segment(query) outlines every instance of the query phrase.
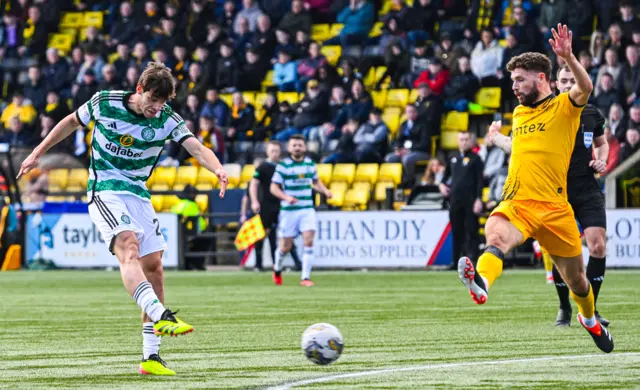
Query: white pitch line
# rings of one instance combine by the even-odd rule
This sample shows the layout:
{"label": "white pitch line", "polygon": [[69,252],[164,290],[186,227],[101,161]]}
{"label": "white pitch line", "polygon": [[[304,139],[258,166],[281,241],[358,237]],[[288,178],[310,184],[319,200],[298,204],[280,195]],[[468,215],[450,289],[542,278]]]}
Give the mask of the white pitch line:
{"label": "white pitch line", "polygon": [[287,390],[296,387],[321,383],[330,382],[342,379],[347,379],[391,373],[412,371],[433,370],[447,368],[453,368],[475,366],[503,365],[517,363],[525,363],[545,361],[564,360],[574,360],[590,358],[608,358],[630,356],[640,356],[640,352],[628,352],[609,355],[599,354],[584,355],[564,356],[554,356],[492,361],[483,361],[427,365],[403,367],[358,372],[327,376],[292,382],[267,388],[267,390]]}

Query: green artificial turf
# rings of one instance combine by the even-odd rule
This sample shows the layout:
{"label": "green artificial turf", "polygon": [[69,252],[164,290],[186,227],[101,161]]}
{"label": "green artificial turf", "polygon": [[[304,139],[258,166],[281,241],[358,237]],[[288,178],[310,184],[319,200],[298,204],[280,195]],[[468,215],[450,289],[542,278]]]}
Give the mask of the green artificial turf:
{"label": "green artificial turf", "polygon": [[[13,272],[0,274],[0,388],[159,389],[166,387],[172,389],[262,389],[309,379],[356,373],[353,377],[343,377],[293,388],[365,389],[450,388],[506,388],[603,389],[637,388],[640,384],[640,342],[638,335],[640,304],[637,298],[638,271],[608,271],[599,302],[600,313],[612,321],[611,331],[617,346],[612,355],[601,354],[585,331],[575,321],[570,329],[553,327],[557,306],[554,286],[545,284],[544,271],[506,271],[493,287],[487,305],[475,306],[454,272],[314,272],[315,288],[298,287],[298,274],[286,273],[283,287],[273,286],[269,273],[200,273],[170,272],[166,273],[167,307],[180,310],[179,317],[195,326],[195,332],[179,338],[164,338],[160,354],[179,375],[170,379],[137,375],[137,364],[141,356],[141,328],[138,308],[122,287],[118,272],[90,271]],[[300,349],[300,338],[304,328],[319,321],[336,325],[345,336],[345,350],[339,361],[329,366],[316,366],[306,360]],[[361,372],[390,369],[370,375]]]}

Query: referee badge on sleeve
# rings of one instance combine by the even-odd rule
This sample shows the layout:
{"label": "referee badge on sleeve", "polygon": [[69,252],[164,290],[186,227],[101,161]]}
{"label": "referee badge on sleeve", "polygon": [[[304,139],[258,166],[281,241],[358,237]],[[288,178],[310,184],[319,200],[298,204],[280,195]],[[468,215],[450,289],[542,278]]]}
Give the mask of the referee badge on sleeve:
{"label": "referee badge on sleeve", "polygon": [[590,148],[592,146],[593,136],[594,133],[592,132],[583,132],[584,138],[584,144],[586,148]]}

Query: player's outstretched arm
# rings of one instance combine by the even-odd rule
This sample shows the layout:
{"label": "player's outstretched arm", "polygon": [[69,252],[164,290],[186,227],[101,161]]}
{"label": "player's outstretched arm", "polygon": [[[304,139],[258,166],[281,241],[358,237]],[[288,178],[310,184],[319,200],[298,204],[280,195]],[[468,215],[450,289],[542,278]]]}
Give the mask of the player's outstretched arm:
{"label": "player's outstretched arm", "polygon": [[553,38],[549,40],[550,45],[557,55],[564,59],[574,76],[577,83],[570,90],[569,95],[572,101],[577,105],[581,106],[587,104],[589,97],[593,90],[593,84],[587,72],[582,66],[572,52],[572,33],[566,25],[558,24],[557,29],[552,29]]}
{"label": "player's outstretched arm", "polygon": [[298,200],[298,199],[292,196],[287,195],[282,189],[280,184],[272,182],[270,186],[270,190],[273,195],[277,198],[281,200],[285,201],[292,205],[296,204]]}
{"label": "player's outstretched arm", "polygon": [[257,215],[260,211],[260,205],[258,195],[259,183],[259,179],[254,177],[250,182],[248,192],[249,197],[252,211]]}
{"label": "player's outstretched arm", "polygon": [[194,137],[190,137],[181,144],[186,149],[189,154],[197,160],[199,164],[216,175],[218,178],[221,186],[220,197],[223,198],[228,185],[228,181],[227,174],[214,152],[206,147]]}
{"label": "player's outstretched arm", "polygon": [[76,113],[72,113],[61,120],[51,131],[45,138],[32,152],[23,162],[17,177],[19,178],[30,171],[38,165],[40,159],[47,151],[73,133],[78,127],[82,126],[77,117]]}

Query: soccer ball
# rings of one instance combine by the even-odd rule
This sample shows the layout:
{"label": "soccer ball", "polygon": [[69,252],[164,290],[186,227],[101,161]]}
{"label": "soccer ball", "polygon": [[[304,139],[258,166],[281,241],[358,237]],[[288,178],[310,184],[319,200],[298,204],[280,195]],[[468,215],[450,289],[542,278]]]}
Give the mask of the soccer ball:
{"label": "soccer ball", "polygon": [[302,335],[301,347],[306,357],[315,364],[324,365],[330,364],[338,359],[343,351],[344,343],[343,337],[339,330],[333,325],[325,323],[318,323],[307,328]]}

